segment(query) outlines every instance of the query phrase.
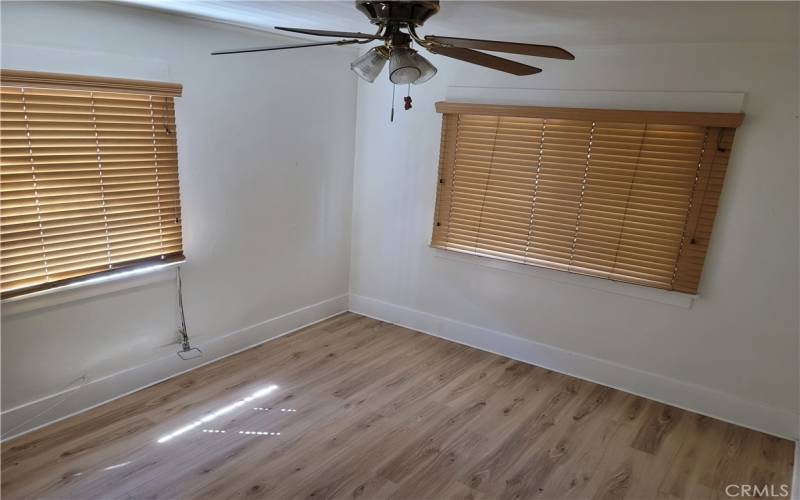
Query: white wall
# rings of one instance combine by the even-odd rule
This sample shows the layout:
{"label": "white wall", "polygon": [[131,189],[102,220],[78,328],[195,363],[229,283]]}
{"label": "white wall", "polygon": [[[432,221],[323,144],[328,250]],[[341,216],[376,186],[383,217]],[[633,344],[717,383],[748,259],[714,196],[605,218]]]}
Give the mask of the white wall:
{"label": "white wall", "polygon": [[[798,49],[796,36],[781,42],[787,19],[797,19],[796,4],[739,6],[737,19],[725,19],[729,9],[707,4],[696,43],[681,43],[656,25],[684,26],[695,6],[665,7],[647,24],[634,22],[651,10],[638,5],[618,24],[598,23],[588,4],[546,4],[546,10],[566,9],[570,14],[533,24],[520,17],[509,25],[517,30],[533,25],[577,53],[577,62],[539,61],[545,72],[530,78],[515,78],[431,55],[440,72],[430,83],[413,88],[414,110],[398,110],[395,123],[387,123],[391,88],[385,80],[357,86],[346,68],[355,50],[339,47],[246,56],[208,57],[210,49],[281,43],[285,38],[107,4],[2,2],[2,67],[168,80],[184,83],[184,96],[177,102],[181,184],[186,245],[185,297],[190,333],[206,345],[212,358],[338,309],[349,282],[354,304],[382,304],[387,315],[417,315],[432,323],[455,319],[451,327],[485,337],[474,343],[522,358],[527,345],[560,359],[594,359],[619,376],[663,381],[671,387],[701,389],[698,394],[759,406],[757,412],[796,415],[798,402],[798,176],[797,123]],[[513,87],[602,92],[622,103],[632,90],[675,108],[696,102],[697,91],[745,93],[745,123],[739,131],[700,292],[691,310],[607,291],[574,277],[509,271],[446,258],[428,247],[435,193],[440,120],[432,105],[453,92],[453,85],[468,86],[486,102],[501,94],[528,95],[499,89]],[[2,409],[20,407],[18,422],[59,400],[49,397],[83,374],[95,381],[130,369],[129,389],[195,364],[180,364],[171,353],[175,318],[173,282],[159,282],[19,314],[2,313]],[[470,2],[452,5],[451,11],[491,32],[494,25],[469,16]],[[120,385],[96,383],[83,394],[118,396]],[[93,401],[71,396],[56,412],[83,408]],[[739,422],[786,434],[754,419]],[[581,37],[577,45],[568,43],[571,32]],[[506,7],[492,3],[493,15]],[[453,25],[441,33],[459,34]],[[716,416],[737,420],[721,410]],[[606,45],[617,38],[626,45]]]}
{"label": "white wall", "polygon": [[[350,48],[332,47],[261,54],[210,57],[211,50],[285,43],[292,39],[222,25],[109,4],[68,2],[44,3],[2,2],[2,67],[9,68],[165,80],[183,83],[185,93],[176,102],[185,251],[184,282],[185,305],[190,335],[207,343],[222,336],[306,306],[340,296],[340,308],[345,307],[348,288],[356,79],[345,68],[356,52]],[[138,379],[141,384],[186,367],[174,354],[176,347],[160,347],[174,340],[176,320],[174,281],[166,280],[115,293],[18,314],[2,314],[2,409],[6,410],[56,393],[81,374],[96,380],[161,358],[160,372]],[[226,346],[215,345],[214,354],[226,354]]]}
{"label": "white wall", "polygon": [[[576,62],[541,61],[544,72],[534,77],[516,78],[436,56],[430,57],[440,72],[432,81],[411,89],[415,108],[408,112],[398,110],[394,124],[388,122],[391,85],[359,83],[351,272],[351,303],[374,304],[359,311],[395,309],[396,317],[441,317],[606,361],[609,367],[647,372],[677,387],[742,405],[757,404],[764,415],[777,414],[788,425],[768,431],[795,435],[798,403],[798,152],[797,148],[798,58],[796,31],[784,41],[756,42],[766,29],[781,23],[766,22],[748,31],[727,34],[738,41],[691,43],[646,42],[604,46],[569,46],[577,56]],[[687,309],[583,286],[581,279],[554,280],[443,257],[429,246],[436,184],[440,121],[432,105],[454,91],[452,85],[475,87],[470,91],[486,102],[509,88],[621,91],[653,91],[660,101],[681,102],[681,91],[744,92],[745,121],[737,136],[698,299]],[[752,5],[764,17],[797,19],[797,4]],[[725,33],[725,8],[720,8],[717,30]],[[659,22],[677,26],[682,20],[668,15]],[[509,354],[499,339],[493,349]],[[682,4],[681,17],[692,7]]]}

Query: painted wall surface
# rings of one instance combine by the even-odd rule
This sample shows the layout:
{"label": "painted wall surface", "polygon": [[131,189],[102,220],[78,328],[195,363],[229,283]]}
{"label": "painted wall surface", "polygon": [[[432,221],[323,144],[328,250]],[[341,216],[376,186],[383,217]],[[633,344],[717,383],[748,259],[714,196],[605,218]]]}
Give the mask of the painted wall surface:
{"label": "painted wall surface", "polygon": [[[392,91],[390,84],[359,84],[350,293],[528,339],[719,392],[782,411],[798,411],[798,122],[798,50],[796,30],[783,41],[758,42],[760,32],[732,32],[726,42],[670,43],[663,40],[616,45],[572,46],[566,28],[563,45],[575,53],[577,62],[535,60],[545,71],[534,77],[522,79],[431,55],[440,72],[432,81],[411,89],[414,110],[396,112],[394,124],[387,120]],[[679,109],[683,92],[744,92],[745,122],[738,132],[698,298],[690,309],[583,286],[578,281],[543,279],[527,273],[492,268],[461,259],[452,259],[429,247],[435,198],[441,118],[432,105],[454,91],[453,86],[471,87],[470,92],[486,103],[511,88],[616,92],[623,108],[627,91],[653,92],[661,102],[674,102],[673,109]],[[797,18],[797,4],[751,6],[772,19]],[[714,29],[725,30],[724,9]],[[551,101],[537,104],[565,105],[555,96]],[[776,22],[752,26],[763,31]],[[681,23],[667,15],[663,23]],[[405,86],[397,88],[399,96],[405,95]]]}
{"label": "painted wall surface", "polygon": [[[174,81],[184,84],[184,94],[176,102],[185,252],[188,259],[183,271],[185,307],[190,334],[199,340],[208,340],[347,292],[348,278],[356,83],[353,75],[343,69],[356,54],[353,49],[337,47],[241,56],[210,57],[211,50],[285,43],[291,39],[243,29],[110,4],[69,2],[41,3],[2,2],[2,66],[8,68]],[[55,393],[83,374],[92,380],[151,361],[155,356],[174,356],[175,347],[161,347],[174,340],[176,321],[175,285],[171,279],[132,289],[2,317],[2,406],[4,410]]]}
{"label": "painted wall surface", "polygon": [[[505,333],[715,391],[780,410],[798,411],[798,57],[797,32],[782,38],[787,19],[798,19],[796,3],[742,6],[734,20],[715,4],[693,43],[685,43],[692,3],[660,11],[658,25],[682,27],[683,34],[671,40],[673,30],[652,30],[654,20],[611,30],[578,3],[567,6],[571,14],[536,26],[576,54],[577,62],[535,60],[545,72],[523,80],[431,55],[440,73],[424,86],[412,87],[413,111],[397,110],[394,124],[387,122],[392,89],[383,74],[375,84],[357,84],[346,68],[356,50],[342,47],[211,58],[210,50],[283,43],[288,38],[110,4],[66,2],[48,3],[2,2],[2,67],[174,81],[184,84],[184,96],[176,101],[185,246],[188,261],[184,267],[185,301],[190,334],[204,342],[347,292],[354,294]],[[568,277],[557,279],[476,264],[474,260],[452,259],[428,247],[435,197],[440,122],[432,103],[453,95],[472,95],[487,103],[504,95],[520,100],[550,96],[536,104],[573,105],[570,96],[581,95],[582,105],[631,105],[634,91],[638,102],[656,102],[661,109],[685,109],[703,105],[701,92],[744,94],[745,124],[739,129],[698,299],[690,309],[602,289]],[[22,313],[2,313],[2,410],[53,395],[84,374],[92,381],[171,355],[176,320],[174,283],[166,280]],[[532,24],[521,17],[508,22],[516,38]],[[463,21],[471,2],[451,4]],[[629,8],[646,18],[649,10],[636,4]],[[475,28],[494,29],[477,17]],[[491,3],[490,14],[504,7]]]}

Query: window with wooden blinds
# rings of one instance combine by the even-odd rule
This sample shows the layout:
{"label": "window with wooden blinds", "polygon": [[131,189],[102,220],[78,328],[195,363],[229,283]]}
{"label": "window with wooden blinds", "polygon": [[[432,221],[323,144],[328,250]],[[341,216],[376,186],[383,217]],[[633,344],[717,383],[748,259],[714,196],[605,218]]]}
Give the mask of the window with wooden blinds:
{"label": "window with wooden blinds", "polygon": [[2,70],[0,74],[0,284],[3,298],[39,291],[101,274],[183,259],[176,135],[173,98],[181,93],[181,85],[164,83]]}
{"label": "window with wooden blinds", "polygon": [[685,293],[697,292],[735,132],[744,117],[740,114],[629,111],[437,103],[437,111],[443,114],[438,186],[432,246],[441,248]]}

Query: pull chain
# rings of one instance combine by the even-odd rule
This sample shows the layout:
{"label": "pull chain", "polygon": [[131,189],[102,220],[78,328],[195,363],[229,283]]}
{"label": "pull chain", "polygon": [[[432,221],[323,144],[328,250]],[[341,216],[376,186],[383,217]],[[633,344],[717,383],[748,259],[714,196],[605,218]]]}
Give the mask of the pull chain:
{"label": "pull chain", "polygon": [[392,101],[391,105],[390,122],[393,122],[394,118],[395,95],[396,85],[393,84]]}
{"label": "pull chain", "polygon": [[410,94],[410,84],[409,82],[407,91],[407,95],[408,96],[404,97],[404,110],[408,110],[412,108],[412,100]]}

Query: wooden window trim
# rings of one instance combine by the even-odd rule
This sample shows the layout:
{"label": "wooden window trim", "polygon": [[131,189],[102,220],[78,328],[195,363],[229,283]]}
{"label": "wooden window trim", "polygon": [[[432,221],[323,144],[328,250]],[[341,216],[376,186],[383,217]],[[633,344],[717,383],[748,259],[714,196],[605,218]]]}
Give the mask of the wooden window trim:
{"label": "wooden window trim", "polygon": [[435,105],[436,111],[441,114],[461,114],[531,118],[565,119],[618,122],[653,123],[669,125],[692,125],[709,127],[738,128],[744,120],[744,114],[740,113],[677,112],[669,111],[650,111],[580,108],[524,106],[477,104],[439,101]]}
{"label": "wooden window trim", "polygon": [[134,94],[143,94],[157,96],[178,97],[182,96],[182,84],[142,80],[114,78],[80,75],[70,75],[54,73],[3,69],[0,72],[0,85],[11,87],[46,88],[73,90],[116,92]]}
{"label": "wooden window trim", "polygon": [[[619,110],[496,105],[447,102],[438,102],[435,109],[443,115],[440,149],[440,161],[433,231],[431,246],[443,249],[543,267],[690,294],[696,294],[701,276],[736,128],[742,123],[744,115],[740,113],[710,113]],[[674,258],[674,270],[668,283],[652,284],[617,276],[578,266],[559,264],[526,257],[522,258],[504,255],[502,251],[481,249],[467,250],[450,244],[451,211],[453,206],[453,188],[460,115],[530,118],[548,120],[581,120],[585,121],[644,124],[671,125],[693,126],[705,128],[705,137],[698,161],[677,253]]]}

